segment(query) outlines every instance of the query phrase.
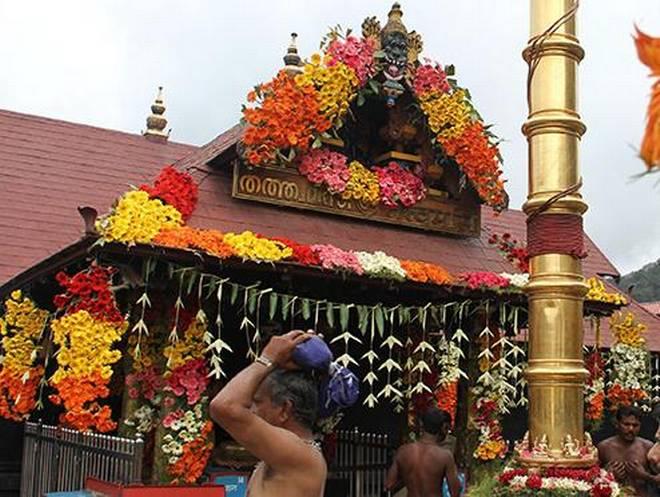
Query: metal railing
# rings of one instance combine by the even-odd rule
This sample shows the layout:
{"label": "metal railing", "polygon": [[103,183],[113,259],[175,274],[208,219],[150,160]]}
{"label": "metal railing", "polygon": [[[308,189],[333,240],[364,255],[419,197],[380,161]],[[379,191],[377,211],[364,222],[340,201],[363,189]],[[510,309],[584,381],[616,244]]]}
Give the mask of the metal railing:
{"label": "metal railing", "polygon": [[85,477],[96,477],[110,482],[125,483],[141,481],[143,441],[94,433],[83,433],[70,429],[30,422],[26,422],[25,428],[23,457],[21,472],[21,497],[42,497],[46,492],[65,491],[83,489]]}
{"label": "metal railing", "polygon": [[337,435],[337,441],[335,463],[330,466],[332,475],[347,481],[349,489],[348,497],[380,497],[384,495],[386,474],[394,451],[387,434],[361,433],[356,429],[352,431],[338,430]]}

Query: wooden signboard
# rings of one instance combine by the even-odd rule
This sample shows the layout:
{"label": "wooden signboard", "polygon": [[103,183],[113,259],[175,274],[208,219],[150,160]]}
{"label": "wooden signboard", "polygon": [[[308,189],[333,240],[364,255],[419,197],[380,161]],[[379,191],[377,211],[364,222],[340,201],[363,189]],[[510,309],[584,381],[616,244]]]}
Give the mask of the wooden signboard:
{"label": "wooden signboard", "polygon": [[325,188],[314,185],[292,168],[266,167],[250,168],[238,159],[234,164],[232,196],[236,198],[345,216],[438,232],[469,237],[476,237],[480,235],[480,206],[467,195],[460,201],[447,198],[446,194],[428,194],[424,200],[411,207],[391,209],[381,205],[371,206],[359,201],[342,199],[341,196],[329,193]]}

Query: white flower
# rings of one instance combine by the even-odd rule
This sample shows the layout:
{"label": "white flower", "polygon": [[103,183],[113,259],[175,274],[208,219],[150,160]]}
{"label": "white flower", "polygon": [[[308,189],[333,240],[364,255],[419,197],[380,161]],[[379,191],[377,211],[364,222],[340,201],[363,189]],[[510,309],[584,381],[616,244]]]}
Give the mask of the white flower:
{"label": "white flower", "polygon": [[500,276],[509,280],[511,286],[515,286],[521,288],[525,287],[529,281],[529,273],[500,273]]}
{"label": "white flower", "polygon": [[377,251],[373,253],[358,251],[355,254],[365,273],[370,276],[401,281],[406,280],[406,274],[398,259],[388,255],[381,251]]}

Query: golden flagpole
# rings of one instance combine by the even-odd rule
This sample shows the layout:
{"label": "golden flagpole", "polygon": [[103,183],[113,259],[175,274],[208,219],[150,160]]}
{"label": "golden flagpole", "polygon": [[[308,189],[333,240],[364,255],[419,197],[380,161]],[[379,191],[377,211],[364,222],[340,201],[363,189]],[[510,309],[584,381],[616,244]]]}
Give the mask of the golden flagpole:
{"label": "golden flagpole", "polygon": [[577,86],[578,65],[585,54],[576,36],[576,20],[577,4],[574,0],[530,0],[530,40],[522,55],[531,68],[528,86],[529,116],[522,129],[528,141],[529,173],[529,189],[527,201],[523,208],[528,217],[528,248],[530,252],[530,282],[527,288],[529,307],[529,366],[526,372],[529,395],[529,433],[517,449],[518,461],[524,465],[586,466],[595,463],[595,452],[589,436],[585,436],[583,426],[583,386],[587,373],[583,364],[583,302],[587,287],[584,281],[580,257],[582,250],[582,215],[588,208],[580,194],[579,143],[586,128],[578,115]]}

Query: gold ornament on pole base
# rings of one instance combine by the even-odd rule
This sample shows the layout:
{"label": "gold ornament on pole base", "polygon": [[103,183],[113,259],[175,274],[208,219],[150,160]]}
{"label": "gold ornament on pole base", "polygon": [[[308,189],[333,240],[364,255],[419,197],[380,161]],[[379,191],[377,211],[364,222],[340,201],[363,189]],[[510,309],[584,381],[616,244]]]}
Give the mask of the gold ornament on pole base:
{"label": "gold ornament on pole base", "polygon": [[[530,260],[530,281],[526,289],[529,305],[529,365],[526,373],[529,395],[529,436],[519,443],[516,451],[518,461],[525,466],[549,466],[582,467],[596,464],[597,456],[589,437],[585,437],[583,425],[583,386],[587,373],[583,363],[583,301],[587,288],[583,278],[580,257],[582,242],[582,215],[588,208],[578,191],[581,184],[578,159],[579,140],[586,129],[577,111],[577,67],[584,54],[576,35],[576,2],[572,0],[531,0],[531,38],[522,55],[530,66],[528,85],[529,116],[522,129],[529,143],[529,195],[523,209],[528,216],[528,244],[532,256]],[[563,245],[566,233],[573,244],[573,248]]]}
{"label": "gold ornament on pole base", "polygon": [[516,460],[521,466],[542,467],[582,467],[596,465],[598,458],[597,450],[593,443],[589,433],[584,433],[584,443],[574,439],[569,433],[564,438],[560,451],[551,451],[548,445],[548,438],[546,434],[541,435],[540,439],[536,439],[530,444],[529,433],[528,431],[522,440],[515,445],[514,452]]}

